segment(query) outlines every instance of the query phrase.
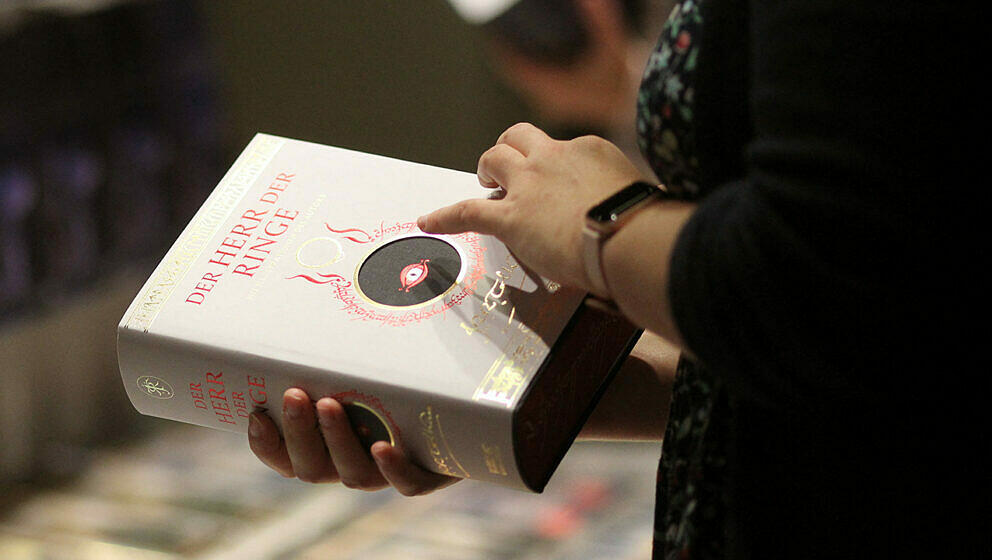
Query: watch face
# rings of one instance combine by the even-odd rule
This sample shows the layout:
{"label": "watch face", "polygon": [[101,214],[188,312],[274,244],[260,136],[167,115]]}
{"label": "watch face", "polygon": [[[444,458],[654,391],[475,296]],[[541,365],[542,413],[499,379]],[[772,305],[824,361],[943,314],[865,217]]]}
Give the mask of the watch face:
{"label": "watch face", "polygon": [[622,213],[643,201],[656,196],[663,192],[657,186],[644,182],[636,182],[618,192],[591,209],[588,213],[588,218],[593,221],[599,223],[615,222]]}

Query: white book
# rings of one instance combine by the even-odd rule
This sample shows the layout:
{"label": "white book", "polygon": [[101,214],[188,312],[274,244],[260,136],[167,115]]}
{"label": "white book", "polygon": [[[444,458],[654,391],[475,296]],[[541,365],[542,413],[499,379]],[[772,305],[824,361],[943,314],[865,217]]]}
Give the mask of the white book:
{"label": "white book", "polygon": [[129,398],[140,413],[244,433],[252,410],[280,410],[282,393],[290,387],[301,387],[315,400],[328,395],[342,401],[362,442],[391,441],[423,467],[436,472],[540,492],[639,332],[625,321],[582,305],[584,294],[527,273],[496,238],[477,234],[433,235],[418,230],[416,217],[459,200],[488,195],[471,174],[259,133],[248,145],[147,281],[119,323],[118,348],[120,367]]}

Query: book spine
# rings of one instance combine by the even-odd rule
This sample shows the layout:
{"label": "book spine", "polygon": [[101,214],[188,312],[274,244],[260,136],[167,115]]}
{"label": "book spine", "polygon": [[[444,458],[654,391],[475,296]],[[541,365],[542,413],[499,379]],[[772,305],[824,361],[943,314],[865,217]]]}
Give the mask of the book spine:
{"label": "book spine", "polygon": [[227,431],[247,433],[248,417],[252,411],[266,411],[280,428],[282,394],[291,387],[301,388],[315,400],[325,396],[334,397],[344,405],[361,440],[363,432],[374,436],[363,443],[386,440],[398,446],[416,463],[428,470],[446,475],[480,480],[528,491],[513,459],[512,411],[504,407],[482,405],[469,399],[459,399],[378,382],[363,376],[318,369],[207,344],[172,338],[122,325],[118,332],[118,354],[122,378],[131,402],[140,413]]}
{"label": "book spine", "polygon": [[235,379],[231,353],[222,348],[208,346],[175,339],[122,325],[118,330],[118,358],[123,382],[130,400],[139,413],[233,432],[246,432],[249,413],[256,409],[264,409],[271,405],[272,395],[264,385],[266,380],[245,376],[241,379]]}

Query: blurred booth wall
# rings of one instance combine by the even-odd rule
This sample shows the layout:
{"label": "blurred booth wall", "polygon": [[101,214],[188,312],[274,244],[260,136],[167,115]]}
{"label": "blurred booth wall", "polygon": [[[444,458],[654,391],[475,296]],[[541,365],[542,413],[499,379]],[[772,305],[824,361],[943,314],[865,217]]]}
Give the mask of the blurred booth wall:
{"label": "blurred booth wall", "polygon": [[462,23],[443,0],[346,2],[321,0],[274,2],[260,0],[18,1],[0,7],[0,243],[0,489],[16,483],[73,474],[97,446],[155,428],[165,421],[140,417],[125,399],[115,362],[116,322],[148,273],[249,138],[258,130],[474,172],[478,157],[507,125],[527,117],[521,105],[489,72],[479,32]]}
{"label": "blurred booth wall", "polygon": [[473,172],[479,156],[509,124],[527,117],[522,105],[503,87],[489,70],[481,32],[463,23],[444,0],[397,1],[393,0],[272,2],[264,0],[213,0],[200,2],[211,44],[215,47],[236,145],[243,145],[257,130]]}

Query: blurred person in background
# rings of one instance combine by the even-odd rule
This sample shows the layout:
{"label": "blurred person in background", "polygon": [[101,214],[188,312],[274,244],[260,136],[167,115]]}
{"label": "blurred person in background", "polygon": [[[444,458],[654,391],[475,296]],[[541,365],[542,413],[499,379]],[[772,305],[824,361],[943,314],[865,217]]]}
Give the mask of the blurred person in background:
{"label": "blurred person in background", "polygon": [[651,38],[656,37],[666,14],[671,11],[673,0],[448,0],[468,22],[477,24],[484,33],[497,70],[512,88],[519,92],[540,118],[557,129],[558,134],[569,137],[592,133],[604,136],[622,149],[647,177],[653,174],[636,145],[635,106],[642,74],[652,47]]}
{"label": "blurred person in background", "polygon": [[[642,149],[664,188],[642,183],[646,176],[612,143],[590,136],[559,142],[528,123],[512,126],[479,158],[478,179],[501,196],[466,201],[420,218],[421,230],[437,233],[472,231],[497,235],[526,264],[545,276],[613,301],[628,318],[682,350],[671,389],[672,354],[651,333],[627,363],[582,434],[627,438],[664,436],[655,524],[655,558],[977,558],[985,462],[979,460],[978,405],[973,378],[975,344],[962,319],[974,300],[969,265],[955,256],[982,253],[961,225],[972,222],[962,201],[975,197],[969,173],[976,150],[958,136],[968,125],[970,78],[978,65],[946,63],[971,56],[978,23],[959,8],[935,4],[681,0],[674,9],[649,60],[639,91],[636,126]],[[456,481],[421,469],[384,441],[373,445],[370,458],[359,445],[339,403],[291,389],[284,395],[284,441],[265,415],[252,415],[249,442],[256,456],[278,472],[313,482],[339,481],[366,491],[391,486],[407,496],[428,493]],[[623,213],[626,202],[636,209],[604,238],[582,233],[598,209]],[[500,54],[510,75],[527,76],[538,64],[510,51]],[[536,100],[555,90],[536,75],[526,81]],[[572,102],[562,104],[592,119],[599,113]],[[597,106],[612,114],[611,96],[598,97]],[[576,79],[574,89],[596,89],[592,81]],[[601,3],[589,0],[581,13],[595,13]],[[926,44],[935,24],[942,40]],[[921,87],[921,75],[940,89]],[[938,90],[940,110],[929,110]]]}

